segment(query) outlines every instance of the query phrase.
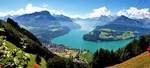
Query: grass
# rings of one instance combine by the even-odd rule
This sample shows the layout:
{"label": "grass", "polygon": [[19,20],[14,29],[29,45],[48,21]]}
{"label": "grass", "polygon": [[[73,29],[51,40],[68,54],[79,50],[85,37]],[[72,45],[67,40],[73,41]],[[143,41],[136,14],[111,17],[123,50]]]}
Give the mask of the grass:
{"label": "grass", "polygon": [[80,54],[80,58],[88,62],[89,64],[93,59],[93,54],[90,52],[83,52]]}
{"label": "grass", "polygon": [[[28,68],[33,68],[35,63],[36,63],[35,60],[36,55],[31,55],[30,62],[28,64]],[[46,68],[46,62],[44,58],[41,58],[41,63],[40,64],[42,65],[39,65],[39,68]]]}
{"label": "grass", "polygon": [[[36,63],[35,60],[36,55],[27,53],[30,55],[30,61],[28,63],[28,67],[26,68],[33,68],[34,64]],[[6,46],[8,49],[8,50],[12,51],[14,49],[18,49],[16,46],[8,41],[5,41]],[[46,68],[46,62],[42,56],[41,59],[42,59],[40,64],[42,65],[39,65],[39,68]],[[21,55],[16,55],[19,56]],[[24,51],[23,50],[23,52],[24,52]],[[25,53],[26,53],[26,52],[25,51]]]}
{"label": "grass", "polygon": [[144,53],[143,53],[139,55],[124,62],[119,64],[117,64],[113,66],[107,67],[110,68],[150,68],[150,53],[146,52]]}
{"label": "grass", "polygon": [[0,31],[5,31],[4,28],[0,28]]}
{"label": "grass", "polygon": [[5,41],[6,45],[4,46],[8,47],[8,48],[11,52],[13,49],[17,49],[17,47],[13,44],[7,41]]}

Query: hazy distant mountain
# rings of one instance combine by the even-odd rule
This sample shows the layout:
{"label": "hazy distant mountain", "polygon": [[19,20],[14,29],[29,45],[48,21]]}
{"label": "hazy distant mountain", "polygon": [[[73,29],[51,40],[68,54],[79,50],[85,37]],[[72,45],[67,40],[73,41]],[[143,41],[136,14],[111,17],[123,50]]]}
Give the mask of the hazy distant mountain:
{"label": "hazy distant mountain", "polygon": [[[112,21],[115,17],[111,16],[101,16],[99,17],[95,17],[96,20],[99,21],[104,22],[108,22]],[[93,18],[93,19],[94,19],[95,18]]]}
{"label": "hazy distant mountain", "polygon": [[141,22],[142,22],[144,28],[146,28],[150,29],[150,19],[149,18],[146,18],[142,19],[135,19],[137,20]]}
{"label": "hazy distant mountain", "polygon": [[79,24],[84,28],[95,28],[97,26],[101,26],[107,24],[109,24],[107,23],[111,21],[116,17],[108,16],[102,16],[100,17],[96,17],[83,19],[79,18],[74,19],[72,20]]}
{"label": "hazy distant mountain", "polygon": [[76,23],[73,22],[71,18],[63,15],[53,15],[56,19],[61,25],[66,26],[72,29],[79,28],[80,28],[80,25]]}
{"label": "hazy distant mountain", "polygon": [[8,18],[12,18],[16,16],[7,15],[9,16],[0,16],[0,19],[7,21]]}

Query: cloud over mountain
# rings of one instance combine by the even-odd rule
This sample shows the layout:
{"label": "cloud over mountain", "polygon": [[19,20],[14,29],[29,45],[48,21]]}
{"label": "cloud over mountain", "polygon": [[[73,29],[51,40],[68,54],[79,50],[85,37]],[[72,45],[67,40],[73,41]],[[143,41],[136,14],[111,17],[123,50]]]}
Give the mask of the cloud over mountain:
{"label": "cloud over mountain", "polygon": [[111,15],[111,11],[104,6],[105,7],[96,8],[98,9],[93,9],[93,11],[94,12],[90,13],[91,17],[98,17],[103,16],[107,16]]}
{"label": "cloud over mountain", "polygon": [[102,7],[96,8],[91,10],[91,12],[83,14],[79,15],[81,14],[73,14],[73,11],[66,12],[66,9],[65,11],[61,9],[51,8],[49,8],[48,4],[45,3],[41,6],[35,6],[30,3],[28,4],[24,7],[16,10],[12,10],[7,12],[0,12],[0,17],[11,15],[11,16],[18,15],[27,14],[36,12],[45,11],[45,10],[50,12],[52,14],[63,15],[68,16],[72,18],[89,18],[94,17],[107,16],[111,16],[109,15],[113,16],[114,15],[119,16],[124,15],[130,18],[150,18],[150,12],[149,8],[139,8],[141,9],[134,7],[130,7],[127,9],[118,10],[118,11],[113,13],[112,11],[111,13],[111,10],[104,6]]}
{"label": "cloud over mountain", "polygon": [[149,8],[145,8],[139,9],[135,7],[130,7],[130,8],[125,10],[121,10],[117,12],[117,16],[125,15],[125,16],[133,18],[150,18],[150,13]]}
{"label": "cloud over mountain", "polygon": [[63,10],[60,10],[46,7],[49,6],[45,4],[44,3],[42,7],[34,6],[33,5],[29,3],[30,4],[28,4],[23,8],[17,9],[19,10],[14,10],[7,12],[0,12],[0,16],[4,16],[11,15],[11,16],[16,15],[28,14],[29,13],[37,12],[46,10],[51,12],[53,15],[53,13],[58,14],[65,14]]}

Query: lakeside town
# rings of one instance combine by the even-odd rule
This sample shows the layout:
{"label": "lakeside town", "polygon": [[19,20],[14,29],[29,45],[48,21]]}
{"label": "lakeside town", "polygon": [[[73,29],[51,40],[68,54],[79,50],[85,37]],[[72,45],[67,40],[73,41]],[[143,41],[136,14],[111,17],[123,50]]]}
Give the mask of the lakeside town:
{"label": "lakeside town", "polygon": [[47,48],[52,52],[57,55],[61,57],[68,58],[72,58],[74,62],[83,63],[90,63],[92,61],[93,57],[93,53],[88,50],[82,49],[70,48],[66,45],[60,44],[59,45],[55,44],[47,45],[49,44],[42,44],[45,45],[46,49]]}

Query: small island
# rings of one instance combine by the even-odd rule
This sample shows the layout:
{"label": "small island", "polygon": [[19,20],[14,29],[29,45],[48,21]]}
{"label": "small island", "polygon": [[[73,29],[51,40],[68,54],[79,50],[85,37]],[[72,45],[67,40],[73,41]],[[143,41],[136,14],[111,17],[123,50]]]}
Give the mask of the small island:
{"label": "small island", "polygon": [[84,40],[91,41],[114,41],[121,40],[130,39],[135,37],[135,33],[132,31],[125,31],[110,29],[106,28],[102,28],[100,29],[94,30],[90,32],[89,33],[84,35],[83,38]]}

